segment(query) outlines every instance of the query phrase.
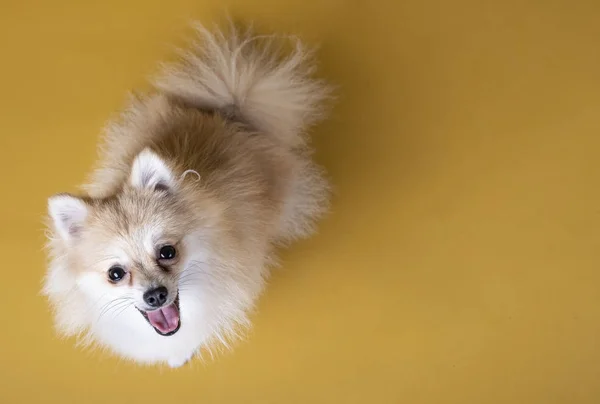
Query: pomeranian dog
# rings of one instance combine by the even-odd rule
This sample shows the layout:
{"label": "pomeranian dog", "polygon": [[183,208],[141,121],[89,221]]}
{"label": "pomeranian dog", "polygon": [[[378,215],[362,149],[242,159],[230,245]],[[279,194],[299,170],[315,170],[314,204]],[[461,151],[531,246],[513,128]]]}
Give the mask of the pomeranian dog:
{"label": "pomeranian dog", "polygon": [[328,206],[328,186],[323,170],[312,161],[306,130],[323,117],[323,103],[330,95],[327,84],[312,77],[315,69],[312,54],[294,39],[291,48],[277,38],[252,34],[252,30],[210,30],[197,26],[198,38],[178,62],[165,65],[153,82],[154,90],[150,95],[134,96],[120,117],[108,125],[100,151],[100,161],[80,196],[59,193],[48,200],[48,247],[50,260],[43,290],[53,309],[56,326],[61,335],[81,337],[79,341],[106,348],[120,356],[144,364],[164,363],[177,368],[214,343],[227,343],[249,324],[248,316],[265,285],[276,247],[310,235]]}

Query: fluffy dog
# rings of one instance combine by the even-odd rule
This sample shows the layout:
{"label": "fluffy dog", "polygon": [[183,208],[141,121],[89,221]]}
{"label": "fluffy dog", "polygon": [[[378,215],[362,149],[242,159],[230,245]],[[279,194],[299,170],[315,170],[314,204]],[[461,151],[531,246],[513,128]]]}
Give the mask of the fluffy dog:
{"label": "fluffy dog", "polygon": [[265,285],[275,246],[309,236],[328,205],[328,185],[321,170],[311,159],[311,152],[305,131],[323,116],[323,102],[329,95],[328,85],[312,77],[314,70],[313,58],[297,40],[288,48],[277,38],[253,35],[250,30],[210,31],[198,26],[198,39],[177,63],[166,65],[154,81],[154,93],[133,98],[119,118],[107,126],[98,165],[81,195],[57,194],[48,200],[49,253],[50,262],[43,290],[53,307],[57,328],[62,335],[79,335],[84,342],[96,343],[123,357],[145,364],[166,362],[173,367],[181,366],[200,350],[217,341],[226,342],[241,327],[249,326],[248,315]]}

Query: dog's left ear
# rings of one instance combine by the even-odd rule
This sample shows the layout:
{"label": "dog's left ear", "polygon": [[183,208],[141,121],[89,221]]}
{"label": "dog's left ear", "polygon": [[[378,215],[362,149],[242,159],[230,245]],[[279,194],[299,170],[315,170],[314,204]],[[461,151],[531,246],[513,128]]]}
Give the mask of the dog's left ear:
{"label": "dog's left ear", "polygon": [[172,189],[175,185],[175,178],[172,171],[161,157],[149,149],[144,149],[135,159],[133,163],[130,178],[130,184],[136,188],[157,189]]}

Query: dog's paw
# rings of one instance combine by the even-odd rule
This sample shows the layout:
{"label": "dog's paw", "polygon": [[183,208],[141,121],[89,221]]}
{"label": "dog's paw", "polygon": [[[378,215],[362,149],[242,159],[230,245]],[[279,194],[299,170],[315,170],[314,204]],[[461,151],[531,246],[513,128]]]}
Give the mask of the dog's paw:
{"label": "dog's paw", "polygon": [[185,357],[176,357],[170,358],[167,362],[168,366],[174,369],[177,368],[181,367],[184,365],[192,358],[193,354],[191,354]]}

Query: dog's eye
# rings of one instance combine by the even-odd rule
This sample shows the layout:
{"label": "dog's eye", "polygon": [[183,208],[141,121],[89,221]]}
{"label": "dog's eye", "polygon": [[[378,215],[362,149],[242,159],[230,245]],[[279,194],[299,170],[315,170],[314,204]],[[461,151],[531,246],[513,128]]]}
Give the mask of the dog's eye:
{"label": "dog's eye", "polygon": [[113,266],[115,267],[110,268],[108,272],[108,276],[111,281],[114,282],[118,282],[124,278],[126,274],[125,270],[122,268],[118,266]]}
{"label": "dog's eye", "polygon": [[159,252],[159,258],[163,260],[170,260],[175,258],[176,254],[176,250],[173,246],[167,245],[161,248]]}

